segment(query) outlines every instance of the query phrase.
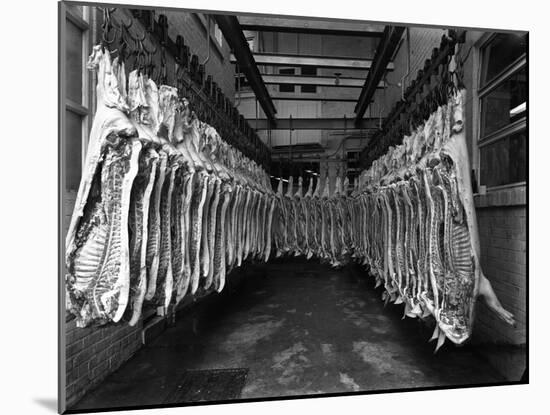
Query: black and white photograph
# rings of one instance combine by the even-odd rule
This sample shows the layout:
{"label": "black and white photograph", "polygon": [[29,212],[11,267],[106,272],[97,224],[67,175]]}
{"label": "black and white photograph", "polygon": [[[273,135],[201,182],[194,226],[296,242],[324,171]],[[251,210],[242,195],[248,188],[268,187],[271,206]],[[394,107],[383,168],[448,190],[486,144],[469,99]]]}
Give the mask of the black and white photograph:
{"label": "black and white photograph", "polygon": [[506,28],[437,25],[259,13],[210,10],[208,2],[198,9],[123,4],[62,1],[58,4],[59,232],[59,413],[78,413],[291,399],[528,384],[529,31]]}

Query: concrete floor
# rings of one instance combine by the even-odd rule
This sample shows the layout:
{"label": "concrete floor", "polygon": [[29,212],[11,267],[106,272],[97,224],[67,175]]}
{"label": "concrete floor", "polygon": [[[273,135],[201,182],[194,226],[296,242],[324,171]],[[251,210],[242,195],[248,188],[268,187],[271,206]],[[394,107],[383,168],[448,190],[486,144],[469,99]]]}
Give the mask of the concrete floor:
{"label": "concrete floor", "polygon": [[225,294],[199,307],[138,352],[133,358],[82,399],[73,409],[84,410],[94,408],[159,404],[181,376],[181,370],[189,369],[249,368],[248,376],[241,398],[257,398],[281,396],[439,386],[452,386],[504,382],[502,378],[468,346],[459,348],[447,343],[435,356],[433,352],[435,344],[427,342],[432,331],[417,320],[402,319],[402,306],[389,305],[385,308],[371,279],[358,277],[352,269],[334,270],[315,261],[287,260],[252,269],[238,286],[229,288]]}

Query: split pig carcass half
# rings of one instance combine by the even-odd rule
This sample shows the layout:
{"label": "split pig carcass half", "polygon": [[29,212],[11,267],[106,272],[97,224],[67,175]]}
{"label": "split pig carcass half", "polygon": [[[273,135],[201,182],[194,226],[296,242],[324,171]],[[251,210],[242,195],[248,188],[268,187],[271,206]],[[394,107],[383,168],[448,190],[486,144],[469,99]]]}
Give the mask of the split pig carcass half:
{"label": "split pig carcass half", "polygon": [[84,169],[66,240],[66,278],[67,308],[76,318],[78,327],[124,320],[133,325],[138,323],[143,306],[148,305],[165,310],[180,303],[183,298],[214,290],[222,291],[229,270],[252,258],[267,261],[271,253],[271,227],[276,206],[268,175],[261,167],[221,139],[214,128],[199,121],[189,107],[187,100],[179,96],[177,89],[166,85],[157,86],[144,72],[131,71],[127,79],[124,64],[116,59],[111,61],[110,53],[101,46],[95,46],[87,67],[98,72],[97,108],[91,132]]}
{"label": "split pig carcass half", "polygon": [[90,135],[89,145],[82,176],[66,240],[66,264],[68,272],[66,279],[68,309],[77,317],[77,326],[86,326],[92,321],[119,321],[126,308],[130,286],[128,215],[132,185],[138,171],[138,159],[142,144],[137,139],[137,131],[126,115],[129,109],[119,90],[118,81],[108,52],[97,46],[90,57],[87,67],[97,71],[97,109]]}

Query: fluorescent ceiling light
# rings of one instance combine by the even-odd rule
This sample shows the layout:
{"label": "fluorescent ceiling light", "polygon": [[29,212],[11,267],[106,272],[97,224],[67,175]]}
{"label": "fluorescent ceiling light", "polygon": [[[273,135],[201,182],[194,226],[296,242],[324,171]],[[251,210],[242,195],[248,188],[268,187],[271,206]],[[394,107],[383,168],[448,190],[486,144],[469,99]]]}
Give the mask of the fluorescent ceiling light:
{"label": "fluorescent ceiling light", "polygon": [[514,108],[510,110],[510,116],[515,116],[521,113],[526,111],[526,102],[523,102],[523,103]]}

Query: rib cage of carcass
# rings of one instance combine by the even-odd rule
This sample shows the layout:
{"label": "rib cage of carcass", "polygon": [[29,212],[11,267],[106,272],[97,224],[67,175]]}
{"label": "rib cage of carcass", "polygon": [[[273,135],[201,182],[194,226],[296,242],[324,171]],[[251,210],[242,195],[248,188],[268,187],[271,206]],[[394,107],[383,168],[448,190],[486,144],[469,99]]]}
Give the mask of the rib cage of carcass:
{"label": "rib cage of carcass", "polygon": [[279,181],[274,241],[278,256],[285,254],[316,256],[338,266],[353,259],[368,267],[370,272],[385,289],[383,299],[399,304],[404,303],[404,315],[411,317],[434,317],[436,325],[432,339],[438,339],[436,350],[448,339],[459,345],[471,336],[474,317],[474,307],[479,294],[484,296],[489,306],[504,321],[513,325],[513,316],[502,307],[480,267],[480,251],[476,217],[471,186],[463,117],[465,90],[453,95],[447,105],[441,106],[429,118],[425,124],[403,140],[403,144],[389,149],[387,154],[374,162],[371,168],[361,174],[352,192],[348,195],[348,182],[337,176],[334,193],[330,194],[328,176],[321,194],[319,180],[313,193],[311,180],[308,191],[304,196],[302,190],[302,177],[298,178],[298,190],[293,192],[293,177],[289,178],[288,190],[284,195],[282,181]]}
{"label": "rib cage of carcass", "polygon": [[176,88],[164,85],[158,86],[144,74],[137,70],[130,72],[127,80],[124,64],[100,46],[95,46],[87,67],[97,72],[97,108],[91,131],[85,164],[66,240],[66,277],[67,309],[76,316],[79,327],[120,321],[123,317],[132,325],[138,322],[144,301],[160,307],[175,306],[187,296],[196,294],[198,290],[222,290],[228,272],[248,258],[268,259],[271,251],[271,224],[276,201],[268,175],[261,167],[222,140],[214,128],[198,120],[190,110],[187,101],[179,98]]}

